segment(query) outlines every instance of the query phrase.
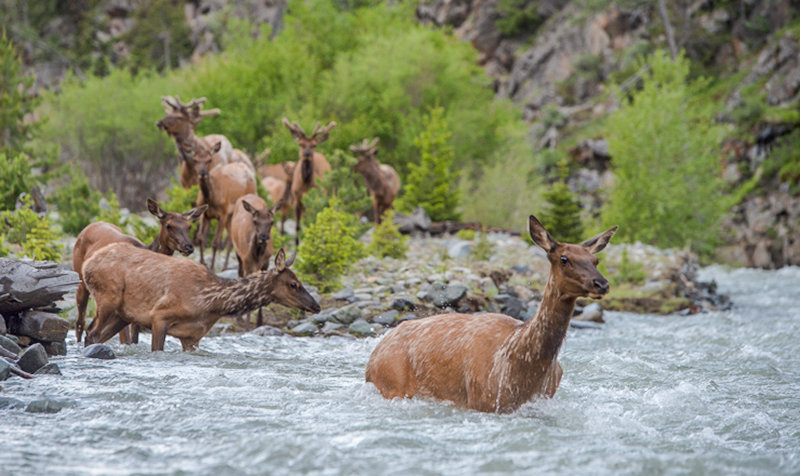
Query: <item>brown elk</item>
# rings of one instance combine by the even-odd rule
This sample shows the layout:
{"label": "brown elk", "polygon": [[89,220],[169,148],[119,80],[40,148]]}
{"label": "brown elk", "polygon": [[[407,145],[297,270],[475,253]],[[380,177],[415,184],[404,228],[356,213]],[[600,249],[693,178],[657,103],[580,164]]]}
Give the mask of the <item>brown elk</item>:
{"label": "brown elk", "polygon": [[181,161],[181,184],[185,189],[198,184],[198,176],[193,163],[187,159],[198,141],[203,141],[207,147],[217,142],[221,143],[219,151],[215,153],[210,168],[212,169],[220,165],[235,162],[241,162],[254,170],[253,164],[244,152],[233,148],[229,140],[224,135],[216,134],[199,137],[195,135],[195,128],[204,117],[220,114],[220,109],[202,110],[202,106],[206,98],[193,99],[189,104],[182,103],[178,97],[162,97],[162,103],[166,116],[157,122],[157,127],[163,130],[175,140]]}
{"label": "brown elk", "polygon": [[[171,255],[176,251],[186,256],[190,255],[195,251],[188,234],[192,223],[201,217],[207,207],[201,206],[182,214],[174,212],[164,212],[155,200],[147,198],[148,211],[160,221],[160,227],[158,235],[152,243],[146,247],[148,250],[167,255]],[[94,252],[109,244],[119,242],[126,242],[136,246],[145,247],[139,240],[122,232],[117,226],[103,222],[95,222],[84,228],[78,236],[73,249],[73,268],[82,280],[82,265]],[[81,341],[84,328],[86,309],[89,297],[88,289],[82,281],[76,292],[76,305],[78,312],[76,323],[76,331],[77,342]],[[138,328],[132,326],[120,333],[120,343],[138,343]]]}
{"label": "brown elk", "polygon": [[189,259],[165,256],[148,252],[125,243],[110,245],[98,251],[84,264],[83,273],[87,285],[97,303],[97,325],[87,333],[86,344],[105,342],[126,325],[132,323],[151,329],[152,335],[151,350],[163,351],[166,335],[177,337],[181,342],[184,351],[194,350],[201,339],[222,316],[242,314],[274,302],[316,314],[321,308],[289,268],[295,257],[287,261],[282,248],[276,255],[274,268],[250,277],[233,280],[218,277],[199,264]]}
{"label": "brown elk", "polygon": [[399,191],[400,185],[398,174],[390,165],[379,163],[376,157],[379,138],[375,137],[370,143],[367,138],[360,144],[351,145],[350,150],[358,154],[358,163],[353,166],[353,170],[360,173],[363,177],[373,199],[373,211],[375,223],[380,223],[384,212],[392,207]]}
{"label": "brown elk", "polygon": [[[200,255],[200,263],[205,265],[204,254],[204,249],[211,220],[217,220],[217,229],[212,245],[212,258],[210,264],[210,269],[214,269],[215,260],[217,252],[222,246],[222,232],[224,228],[230,237],[230,221],[235,209],[236,200],[249,193],[256,194],[256,182],[252,171],[242,163],[231,163],[210,169],[214,153],[219,150],[220,142],[214,143],[209,150],[204,143],[197,142],[189,152],[188,161],[192,162],[199,176],[199,188],[197,205],[208,204],[207,208],[196,233]],[[230,246],[223,266],[227,267],[230,251]]]}
{"label": "brown elk", "polygon": [[276,204],[281,204],[275,210],[281,212],[280,233],[284,234],[285,221],[290,216],[293,200],[292,202],[291,192],[295,162],[285,162],[273,165],[280,166],[283,171],[284,180],[272,175],[262,176],[261,182],[263,186],[269,193],[270,200]]}
{"label": "brown elk", "polygon": [[368,362],[365,374],[366,381],[374,383],[385,398],[422,396],[451,401],[459,406],[486,412],[512,412],[535,396],[552,397],[560,383],[563,370],[557,360],[578,297],[602,298],[609,290],[608,282],[598,271],[596,253],[604,249],[616,230],[616,226],[578,245],[556,242],[534,215],[529,217],[529,231],[534,242],[545,251],[550,264],[550,271],[542,301],[534,317],[527,324],[501,314],[446,314],[404,323],[391,332],[377,345]]}
{"label": "brown elk", "polygon": [[301,198],[315,185],[316,180],[324,176],[331,168],[326,158],[321,154],[316,152],[316,146],[328,139],[330,131],[336,126],[336,122],[330,122],[327,126],[320,128],[320,124],[316,123],[312,133],[309,137],[297,122],[290,123],[287,118],[283,118],[282,122],[291,133],[293,138],[299,144],[299,159],[294,169],[291,190],[295,212],[296,234],[295,242],[299,244],[300,223],[304,209]]}
{"label": "brown elk", "polygon": [[[238,274],[240,278],[268,269],[270,259],[274,251],[271,230],[274,223],[274,212],[280,203],[270,208],[265,201],[255,194],[248,194],[237,200],[231,222],[230,235],[238,262]],[[259,307],[257,319],[257,327],[261,326],[263,322],[262,312]],[[246,329],[249,329],[249,314],[246,319]]]}

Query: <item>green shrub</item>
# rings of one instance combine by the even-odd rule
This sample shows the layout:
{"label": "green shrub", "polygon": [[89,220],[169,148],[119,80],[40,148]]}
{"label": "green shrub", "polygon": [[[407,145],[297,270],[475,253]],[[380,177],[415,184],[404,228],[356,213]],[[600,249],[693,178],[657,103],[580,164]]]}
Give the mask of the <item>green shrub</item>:
{"label": "green shrub", "polygon": [[462,229],[457,232],[456,235],[459,239],[467,241],[471,241],[475,239],[477,233],[473,230],[467,229]]}
{"label": "green shrub", "polygon": [[34,211],[29,208],[29,198],[25,197],[22,202],[23,206],[16,210],[7,210],[0,213],[0,234],[4,234],[6,239],[9,243],[20,244],[27,240],[28,235],[37,227],[41,219]]}
{"label": "green shrub", "polygon": [[0,151],[0,210],[9,210],[14,209],[17,198],[22,193],[29,193],[34,184],[29,163],[25,155],[19,154],[13,158],[9,157],[4,153]]}
{"label": "green shrub", "polygon": [[109,191],[105,197],[107,203],[99,205],[100,211],[95,221],[101,221],[116,225],[117,226],[124,230],[127,226],[128,221],[123,218],[120,210],[120,206],[115,193],[113,191]]}
{"label": "green shrub", "polygon": [[495,21],[495,26],[500,33],[505,36],[515,36],[522,33],[534,33],[545,20],[537,13],[538,2],[526,0],[499,0],[496,11],[499,16]]}
{"label": "green shrub", "polygon": [[630,260],[629,254],[627,249],[623,249],[616,273],[612,275],[611,281],[613,285],[617,285],[626,283],[636,285],[640,285],[644,283],[647,277],[647,274],[642,263],[634,262]]}
{"label": "green shrub", "polygon": [[164,210],[183,213],[191,209],[195,206],[199,192],[199,186],[195,185],[187,189],[183,188],[177,179],[172,178],[170,185],[165,191],[166,197],[166,201],[161,205]]}
{"label": "green shrub", "polygon": [[74,235],[78,234],[100,213],[99,202],[103,196],[91,187],[87,178],[77,166],[73,166],[68,170],[69,182],[54,192],[51,199],[59,211],[61,225],[64,232]]}
{"label": "green shrub", "polygon": [[53,224],[47,216],[41,217],[28,207],[28,199],[24,198],[22,206],[18,209],[0,212],[0,236],[6,235],[0,242],[0,248],[4,248],[3,242],[7,240],[8,242],[21,245],[22,255],[38,260],[60,260],[63,249],[63,246],[58,243],[59,235],[53,228]]}
{"label": "green shrub", "polygon": [[28,92],[33,89],[34,77],[23,72],[21,60],[12,42],[7,37],[5,28],[1,28],[0,33],[0,153],[6,153],[10,156],[16,156],[21,152],[25,152],[29,141],[38,127],[38,123],[25,122],[24,117],[33,111],[39,101],[39,97]]}
{"label": "green shrub", "polygon": [[399,201],[398,207],[402,210],[409,211],[421,205],[433,221],[457,220],[461,217],[458,211],[459,191],[455,186],[459,174],[453,170],[453,148],[448,144],[451,136],[442,107],[437,107],[430,110],[425,119],[425,128],[413,142],[418,148],[421,156],[419,164],[409,164],[410,171],[405,186],[405,194]]}
{"label": "green shrub", "polygon": [[147,245],[151,243],[157,238],[160,228],[160,224],[150,225],[138,215],[132,214],[128,217],[127,222],[128,226],[132,234],[143,243]]}
{"label": "green shrub", "polygon": [[474,260],[479,261],[488,261],[491,257],[494,251],[494,247],[492,243],[488,240],[488,236],[485,230],[479,234],[477,242],[476,241],[475,246],[470,253]]}
{"label": "green shrub", "polygon": [[349,270],[352,265],[363,255],[364,247],[362,243],[356,240],[355,235],[357,228],[354,216],[338,209],[338,201],[334,199],[329,205],[317,215],[315,222],[306,229],[305,236],[298,249],[300,259],[296,267],[300,277],[326,293],[341,287],[337,279]]}
{"label": "green shrub", "polygon": [[[337,208],[343,212],[361,215],[370,209],[372,203],[360,174],[353,172],[352,168],[357,162],[356,158],[340,150],[336,150],[333,154],[329,154],[329,160],[332,170],[317,182],[317,186],[310,190],[303,198],[304,211],[303,226],[307,226],[315,221],[316,215],[324,209],[330,206],[331,201],[335,198],[337,202]],[[360,232],[365,231],[369,226],[359,227]]]}
{"label": "green shrub", "polygon": [[563,180],[552,184],[550,189],[543,193],[543,198],[549,204],[541,213],[542,223],[556,240],[569,243],[579,243],[583,240],[584,232],[580,214],[581,208],[578,199],[569,189],[568,185]]}
{"label": "green shrub", "polygon": [[[615,182],[601,216],[606,225],[620,225],[619,236],[622,240],[640,241],[662,247],[689,247],[702,254],[711,254],[719,237],[718,222],[727,205],[722,189],[718,147],[722,136],[721,127],[713,123],[713,112],[699,91],[707,83],[701,79],[689,84],[689,61],[681,55],[674,62],[662,51],[648,57],[650,68],[643,75],[642,90],[632,91],[631,103],[625,103],[608,119],[610,156],[614,157]],[[618,89],[616,95],[624,97]]]}
{"label": "green shrub", "polygon": [[374,233],[372,235],[372,241],[369,245],[367,251],[372,255],[379,257],[389,257],[397,259],[404,258],[408,248],[407,241],[407,237],[401,234],[393,221],[394,215],[394,210],[386,210],[382,217],[382,222],[376,226]]}
{"label": "green shrub", "polygon": [[10,255],[11,251],[11,247],[6,244],[5,234],[0,234],[0,257],[6,257]]}

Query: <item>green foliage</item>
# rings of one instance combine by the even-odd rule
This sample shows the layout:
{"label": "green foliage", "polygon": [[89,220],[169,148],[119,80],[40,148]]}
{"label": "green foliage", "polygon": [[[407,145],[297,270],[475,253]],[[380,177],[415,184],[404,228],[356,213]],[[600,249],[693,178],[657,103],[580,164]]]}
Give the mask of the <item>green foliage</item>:
{"label": "green foliage", "polygon": [[12,43],[7,37],[5,29],[0,30],[0,153],[4,152],[11,156],[15,156],[20,152],[26,151],[26,146],[38,124],[24,121],[25,116],[33,111],[39,100],[36,96],[30,94],[34,80],[32,76],[23,73],[21,60]]}
{"label": "green foliage", "polygon": [[0,242],[0,248],[7,254],[8,249],[3,245],[4,241],[21,245],[22,255],[38,260],[60,260],[63,249],[62,245],[58,243],[59,235],[53,228],[53,224],[47,216],[41,217],[28,207],[28,198],[26,197],[19,209],[0,212],[0,237],[6,236]]}
{"label": "green foliage", "polygon": [[431,109],[425,119],[425,128],[414,141],[420,152],[421,158],[419,164],[409,164],[410,171],[405,186],[405,194],[398,203],[400,210],[411,211],[417,206],[422,206],[433,221],[458,220],[460,216],[457,210],[459,198],[459,191],[455,186],[458,174],[453,168],[454,149],[449,144],[451,135],[441,107]]}
{"label": "green foliage", "polygon": [[632,92],[631,104],[624,104],[608,120],[610,153],[614,158],[616,178],[602,217],[605,224],[620,225],[619,238],[631,241],[637,240],[662,247],[682,247],[688,245],[698,252],[711,253],[718,238],[718,221],[726,206],[721,190],[720,169],[717,150],[721,137],[721,128],[713,123],[710,109],[696,93],[705,83],[701,80],[688,84],[689,62],[682,55],[674,62],[662,50],[649,57],[650,69],[643,75],[643,89]]}
{"label": "green foliage", "polygon": [[14,208],[17,199],[20,194],[29,192],[34,184],[29,163],[27,157],[21,154],[14,157],[9,157],[4,153],[0,151],[0,210],[9,210]]}
{"label": "green foliage", "polygon": [[457,238],[462,239],[460,240],[470,241],[474,240],[476,236],[476,232],[474,230],[466,229],[461,229],[463,230],[459,230],[456,234]]}
{"label": "green foliage", "polygon": [[143,243],[148,244],[152,243],[158,235],[160,228],[160,224],[151,225],[140,217],[137,215],[133,214],[128,217],[127,221],[128,227],[131,231],[133,235]]}
{"label": "green foliage", "polygon": [[129,56],[125,57],[123,65],[128,67],[135,73],[139,71],[153,68],[159,71],[168,70],[178,65],[179,61],[188,57],[192,54],[191,30],[186,21],[183,3],[170,0],[138,0],[133,15],[132,28],[124,33],[122,39],[130,48]]}
{"label": "green foliage", "polygon": [[182,213],[188,211],[194,207],[198,197],[199,191],[199,186],[195,185],[187,189],[183,188],[177,179],[172,179],[170,186],[166,190],[166,201],[161,205],[164,210]]}
{"label": "green foliage", "polygon": [[496,11],[499,16],[495,21],[495,26],[500,33],[505,36],[515,36],[522,33],[534,33],[545,20],[537,12],[538,2],[526,0],[499,0]]}
{"label": "green foliage", "polygon": [[488,261],[491,257],[494,251],[494,245],[488,240],[488,236],[485,230],[484,230],[478,235],[478,239],[475,245],[471,252],[472,258],[477,261]]}
{"label": "green foliage", "polygon": [[367,249],[368,253],[378,257],[389,257],[397,259],[404,258],[408,248],[407,241],[407,237],[401,234],[393,221],[394,215],[394,210],[386,210],[382,217],[382,222],[376,226],[374,233],[372,235],[372,241]]}
{"label": "green foliage", "polygon": [[296,267],[300,277],[325,292],[337,289],[340,285],[337,279],[342,275],[363,255],[364,245],[355,238],[357,230],[354,215],[338,210],[338,201],[334,199],[329,205],[317,215],[316,220],[306,231],[304,238],[298,249],[300,259]]}
{"label": "green foliage", "polygon": [[105,195],[106,203],[100,205],[99,207],[100,211],[96,219],[97,221],[101,221],[116,225],[122,229],[125,229],[127,225],[127,220],[123,219],[120,209],[120,206],[115,194],[112,190]]}
{"label": "green foliage", "polygon": [[87,178],[77,166],[72,166],[68,171],[69,181],[54,192],[50,200],[58,209],[60,216],[60,223],[64,232],[69,234],[76,235],[96,217],[100,211],[99,202],[102,195],[91,187]]}
{"label": "green foliage", "polygon": [[624,284],[642,285],[645,281],[647,277],[643,264],[638,262],[633,262],[630,258],[627,248],[622,251],[620,261],[617,266],[616,272],[609,275],[609,280],[613,286]]}
{"label": "green foliage", "polygon": [[0,257],[6,257],[10,255],[11,251],[11,247],[6,244],[6,242],[5,235],[1,234],[0,235]]}
{"label": "green foliage", "polygon": [[[337,209],[347,213],[362,214],[371,208],[371,202],[362,178],[358,173],[352,171],[352,167],[358,162],[356,158],[337,149],[334,153],[328,156],[331,169],[323,178],[317,181],[317,186],[310,190],[303,198],[303,204],[305,208],[303,219],[303,226],[307,226],[315,221],[317,213],[330,206],[334,196],[337,203]],[[359,231],[363,232],[368,227],[359,227]]]}
{"label": "green foliage", "polygon": [[584,232],[580,214],[581,210],[578,198],[569,189],[568,185],[563,181],[559,181],[552,184],[550,188],[542,195],[548,205],[541,213],[542,223],[556,240],[569,243],[578,243],[582,241]]}
{"label": "green foliage", "polygon": [[32,210],[27,206],[28,202],[26,197],[23,201],[24,206],[16,210],[7,210],[0,213],[0,233],[5,235],[6,240],[10,243],[21,244],[27,240],[28,236],[38,225],[40,221],[40,217]]}

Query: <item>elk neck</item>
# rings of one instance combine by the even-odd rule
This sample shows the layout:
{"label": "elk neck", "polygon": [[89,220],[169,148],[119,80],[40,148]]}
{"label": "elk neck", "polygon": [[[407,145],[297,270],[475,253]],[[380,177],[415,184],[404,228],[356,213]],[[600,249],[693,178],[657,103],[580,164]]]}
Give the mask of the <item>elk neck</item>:
{"label": "elk neck", "polygon": [[274,269],[258,273],[249,277],[242,278],[235,280],[229,280],[215,277],[214,282],[204,290],[198,300],[201,308],[213,315],[239,315],[270,304],[273,300],[273,294],[277,276],[276,271]]}
{"label": "elk neck", "polygon": [[301,177],[303,184],[311,184],[313,180],[313,155],[309,158],[300,157]]}
{"label": "elk neck", "polygon": [[206,204],[211,204],[212,196],[211,176],[210,171],[204,176],[198,176],[199,186],[200,190],[204,199]]}
{"label": "elk neck", "polygon": [[147,249],[154,252],[171,256],[173,255],[175,250],[171,249],[166,244],[161,242],[161,234],[160,232],[156,237],[153,242],[146,246]]}
{"label": "elk neck", "polygon": [[267,245],[268,247],[269,240],[262,243],[258,241],[258,233],[254,231],[252,239],[252,244],[250,248],[250,255],[254,258],[259,258],[264,255],[267,250]]}
{"label": "elk neck", "polygon": [[365,169],[359,171],[364,178],[369,190],[376,194],[380,193],[383,189],[383,185],[381,178],[380,166],[378,162],[373,160],[370,160]]}
{"label": "elk neck", "polygon": [[535,373],[546,371],[553,360],[557,358],[561,346],[566,335],[577,298],[563,295],[556,285],[552,273],[548,278],[542,301],[534,317],[517,331],[509,340],[503,351],[509,359],[514,360],[524,367],[529,367]]}

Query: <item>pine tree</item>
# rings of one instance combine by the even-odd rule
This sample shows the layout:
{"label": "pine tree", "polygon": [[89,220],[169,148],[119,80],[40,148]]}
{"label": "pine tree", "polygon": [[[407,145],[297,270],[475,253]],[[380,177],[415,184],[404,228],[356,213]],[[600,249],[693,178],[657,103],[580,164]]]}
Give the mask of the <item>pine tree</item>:
{"label": "pine tree", "polygon": [[552,184],[549,190],[543,193],[543,197],[549,205],[542,213],[542,222],[556,240],[571,243],[578,243],[582,241],[584,233],[580,215],[581,209],[579,201],[569,188],[565,181],[568,171],[564,162],[558,164],[560,180]]}
{"label": "pine tree", "polygon": [[25,146],[30,139],[37,125],[36,123],[27,123],[23,120],[25,116],[33,111],[38,102],[37,98],[27,93],[33,85],[34,78],[23,73],[21,60],[11,40],[7,38],[6,33],[3,29],[0,33],[0,152],[5,152],[10,156],[15,156],[21,152],[25,152]]}
{"label": "pine tree", "polygon": [[452,170],[454,155],[453,148],[448,142],[452,134],[449,130],[441,107],[435,107],[430,110],[424,121],[424,128],[414,141],[414,145],[420,150],[421,159],[419,164],[409,164],[409,173],[405,187],[405,195],[399,200],[398,208],[408,212],[421,205],[433,221],[456,220],[460,218],[457,208],[459,201],[459,192],[456,184],[459,174]]}
{"label": "pine tree", "polygon": [[368,248],[368,252],[373,255],[380,257],[390,257],[398,259],[405,257],[408,246],[406,237],[399,232],[398,228],[394,223],[394,211],[390,209],[384,212],[381,223],[377,225],[372,236],[372,241]]}

